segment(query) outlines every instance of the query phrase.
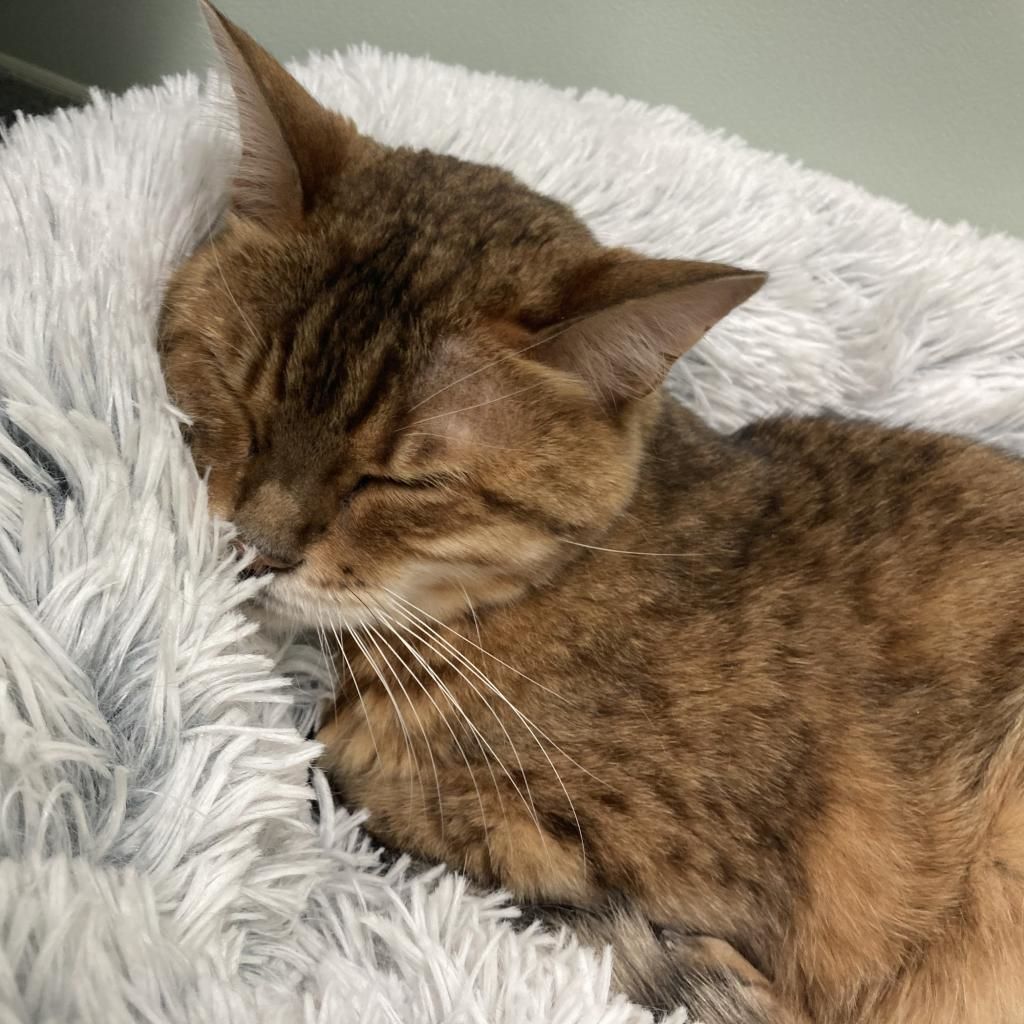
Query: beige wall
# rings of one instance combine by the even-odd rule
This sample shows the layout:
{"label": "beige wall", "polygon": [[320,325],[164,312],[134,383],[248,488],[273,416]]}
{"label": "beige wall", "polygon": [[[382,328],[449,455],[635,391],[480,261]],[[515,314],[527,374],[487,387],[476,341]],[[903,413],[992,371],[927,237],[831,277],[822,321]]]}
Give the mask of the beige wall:
{"label": "beige wall", "polygon": [[[704,123],[738,133],[762,148],[777,150],[908,203],[922,214],[1024,234],[1024,0],[548,0],[223,0],[222,8],[283,57],[365,41],[382,47],[561,85],[592,86],[686,109]],[[0,50],[78,81],[117,89],[187,67],[199,68],[212,59],[192,0],[0,0]]]}

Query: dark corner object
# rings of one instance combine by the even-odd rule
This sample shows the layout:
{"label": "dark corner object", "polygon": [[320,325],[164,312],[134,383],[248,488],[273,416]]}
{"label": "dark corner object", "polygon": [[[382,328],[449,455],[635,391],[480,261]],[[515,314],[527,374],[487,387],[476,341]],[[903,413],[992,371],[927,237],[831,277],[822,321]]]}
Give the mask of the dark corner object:
{"label": "dark corner object", "polygon": [[0,68],[0,124],[7,126],[15,121],[17,112],[21,111],[27,115],[45,115],[60,107],[75,104],[73,99],[30,83]]}

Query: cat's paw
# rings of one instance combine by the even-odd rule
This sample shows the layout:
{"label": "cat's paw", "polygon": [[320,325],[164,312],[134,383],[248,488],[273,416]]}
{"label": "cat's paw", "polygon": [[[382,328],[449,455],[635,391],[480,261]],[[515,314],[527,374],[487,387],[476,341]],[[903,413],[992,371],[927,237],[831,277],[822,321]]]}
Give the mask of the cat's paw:
{"label": "cat's paw", "polygon": [[696,1024],[724,1024],[723,1012],[746,1024],[814,1024],[802,1011],[788,1006],[780,997],[771,981],[727,941],[712,936],[687,934],[664,929],[661,933],[661,941],[680,971],[691,978],[717,979],[719,986],[695,986],[694,991],[698,1001],[705,1001],[712,992],[714,996],[706,1006],[696,1005],[691,1007]]}

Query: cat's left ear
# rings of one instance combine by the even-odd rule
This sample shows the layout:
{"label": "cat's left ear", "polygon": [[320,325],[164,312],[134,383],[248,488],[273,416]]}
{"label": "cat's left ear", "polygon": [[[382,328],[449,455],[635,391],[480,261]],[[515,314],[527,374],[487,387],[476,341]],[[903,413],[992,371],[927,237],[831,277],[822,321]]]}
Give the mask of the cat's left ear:
{"label": "cat's left ear", "polygon": [[242,151],[232,193],[232,205],[238,214],[271,226],[298,222],[316,203],[360,149],[371,145],[348,120],[318,103],[281,64],[249,35],[217,10],[208,0],[200,0],[200,6],[228,72],[235,97]]}
{"label": "cat's left ear", "polygon": [[610,250],[585,264],[569,281],[561,299],[558,323],[549,328],[551,339],[538,347],[535,354],[544,362],[586,380],[612,409],[646,395],[660,386],[675,361],[699,341],[711,327],[760,289],[767,278],[767,274],[715,263],[645,258],[625,250]]}

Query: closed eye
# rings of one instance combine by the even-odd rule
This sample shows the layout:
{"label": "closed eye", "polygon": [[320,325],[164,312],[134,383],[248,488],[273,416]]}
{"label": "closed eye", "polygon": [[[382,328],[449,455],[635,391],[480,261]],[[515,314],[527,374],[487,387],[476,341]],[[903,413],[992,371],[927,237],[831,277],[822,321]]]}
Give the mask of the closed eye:
{"label": "closed eye", "polygon": [[425,491],[444,486],[446,478],[439,476],[415,479],[401,479],[379,475],[364,475],[358,479],[349,492],[350,498],[364,491],[384,488],[411,491]]}
{"label": "closed eye", "polygon": [[369,488],[384,486],[416,489],[425,486],[430,486],[427,481],[409,481],[383,476],[364,475],[357,480],[350,491],[353,495]]}

